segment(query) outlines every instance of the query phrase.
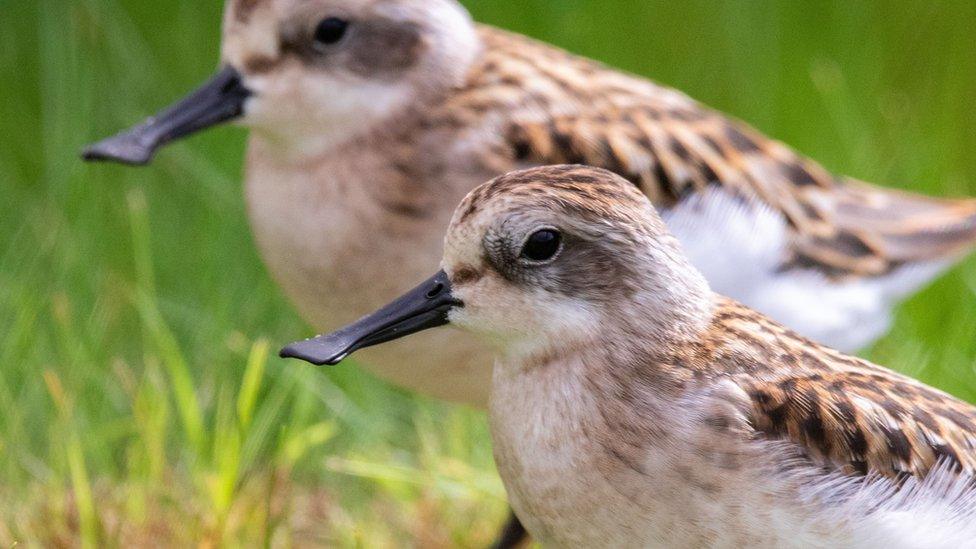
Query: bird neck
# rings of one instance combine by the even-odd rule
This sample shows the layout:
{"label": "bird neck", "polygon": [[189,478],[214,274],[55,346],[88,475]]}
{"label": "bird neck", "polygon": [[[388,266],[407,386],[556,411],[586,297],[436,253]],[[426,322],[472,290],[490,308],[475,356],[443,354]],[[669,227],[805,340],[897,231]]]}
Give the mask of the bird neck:
{"label": "bird neck", "polygon": [[676,242],[669,245],[670,240],[658,242],[656,246],[646,248],[647,256],[637,262],[651,267],[637,270],[634,275],[641,279],[631,285],[630,295],[609,305],[612,310],[606,316],[608,329],[627,336],[619,338],[627,342],[639,354],[655,354],[659,350],[681,345],[698,340],[709,327],[714,313],[715,297],[703,275],[691,265],[676,246]]}

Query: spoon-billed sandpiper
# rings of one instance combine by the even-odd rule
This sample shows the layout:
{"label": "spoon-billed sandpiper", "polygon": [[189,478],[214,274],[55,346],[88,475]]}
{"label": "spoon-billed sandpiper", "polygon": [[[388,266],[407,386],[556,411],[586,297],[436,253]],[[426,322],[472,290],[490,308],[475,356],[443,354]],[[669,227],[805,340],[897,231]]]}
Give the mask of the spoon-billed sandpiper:
{"label": "spoon-billed sandpiper", "polygon": [[[518,35],[475,24],[455,0],[229,0],[224,23],[223,68],[216,78],[185,100],[130,131],[90,147],[86,157],[144,164],[166,142],[232,118],[252,129],[246,172],[249,212],[259,247],[270,270],[305,316],[323,331],[355,319],[406,289],[403,282],[419,276],[441,256],[441,238],[455,204],[477,184],[514,169],[544,164],[579,163],[615,170],[651,198],[695,265],[716,289],[817,340],[847,350],[859,348],[881,334],[888,324],[891,306],[969,250],[976,238],[976,202],[933,199],[885,190],[833,175],[777,142],[676,92]],[[487,394],[486,352],[469,339],[434,334],[365,354],[365,365],[390,381],[443,398],[483,405]]]}
{"label": "spoon-billed sandpiper", "polygon": [[554,166],[507,174],[472,191],[456,210],[446,238],[442,271],[388,306],[333,334],[291,345],[281,354],[332,365],[356,350],[448,323],[476,333],[499,350],[491,388],[490,415],[496,460],[515,511],[537,541],[557,547],[976,547],[976,408],[907,377],[809,341],[755,311],[712,292],[646,198],[628,181],[605,170],[576,166]]}

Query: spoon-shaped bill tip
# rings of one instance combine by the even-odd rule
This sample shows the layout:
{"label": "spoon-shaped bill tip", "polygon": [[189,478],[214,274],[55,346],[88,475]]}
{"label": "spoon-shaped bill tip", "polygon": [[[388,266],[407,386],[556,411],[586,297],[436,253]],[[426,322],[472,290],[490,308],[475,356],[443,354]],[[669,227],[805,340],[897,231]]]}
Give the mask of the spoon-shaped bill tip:
{"label": "spoon-shaped bill tip", "polygon": [[182,100],[138,125],[87,147],[82,151],[82,158],[87,161],[108,161],[131,165],[144,165],[149,163],[158,149],[173,141],[225,122],[239,118],[243,115],[246,102],[253,94],[244,84],[242,77],[233,67],[227,66],[209,81]]}
{"label": "spoon-shaped bill tip", "polygon": [[89,146],[84,149],[81,156],[86,161],[111,161],[128,165],[139,166],[147,165],[152,159],[156,148],[151,144],[147,145],[138,139],[138,134],[128,133],[123,133],[98,142]]}
{"label": "spoon-shaped bill tip", "polygon": [[278,355],[282,358],[289,358],[302,360],[319,366],[326,365],[336,365],[348,356],[348,352],[343,350],[338,350],[331,348],[324,344],[319,338],[292,343],[281,349]]}
{"label": "spoon-shaped bill tip", "polygon": [[329,334],[291,344],[283,348],[279,354],[282,358],[295,358],[319,365],[335,365],[357,350],[395,340],[428,329],[448,324],[450,310],[464,305],[453,296],[448,275],[441,271],[426,281],[389,304],[351,324]]}

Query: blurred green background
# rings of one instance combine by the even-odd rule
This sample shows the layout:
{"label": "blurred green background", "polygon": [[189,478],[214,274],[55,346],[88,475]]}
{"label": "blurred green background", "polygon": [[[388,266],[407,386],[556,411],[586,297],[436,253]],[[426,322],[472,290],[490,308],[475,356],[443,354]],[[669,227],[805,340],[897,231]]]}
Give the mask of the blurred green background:
{"label": "blurred green background", "polygon": [[[349,366],[323,371],[273,358],[278,345],[310,332],[269,279],[251,243],[239,187],[244,132],[221,128],[162,151],[154,166],[144,169],[85,165],[77,159],[81,145],[127,126],[175,100],[213,72],[219,53],[220,0],[36,0],[0,0],[0,495],[0,544],[83,545],[364,545],[478,546],[489,542],[505,512],[504,492],[494,474],[486,430],[481,414],[403,394]],[[872,1],[467,0],[478,20],[532,35],[680,89],[783,140],[836,171],[883,184],[942,196],[976,195],[976,43],[972,38],[976,2]],[[975,400],[976,261],[968,261],[902,307],[893,333],[864,354],[969,400]]]}

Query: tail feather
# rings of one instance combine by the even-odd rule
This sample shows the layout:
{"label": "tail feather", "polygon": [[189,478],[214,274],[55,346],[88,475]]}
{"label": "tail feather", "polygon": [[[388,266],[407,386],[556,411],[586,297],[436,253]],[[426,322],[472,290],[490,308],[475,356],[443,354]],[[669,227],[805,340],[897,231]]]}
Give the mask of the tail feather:
{"label": "tail feather", "polygon": [[828,229],[825,233],[800,236],[796,246],[796,263],[800,266],[815,266],[834,278],[850,275],[869,276],[885,275],[903,267],[924,263],[947,263],[959,258],[976,247],[976,199],[940,199],[877,187],[855,181],[846,181],[827,192],[813,191],[814,195],[807,198],[826,216]]}
{"label": "tail feather", "polygon": [[839,228],[863,233],[878,244],[880,253],[892,261],[903,263],[948,259],[970,251],[976,244],[976,199],[938,199],[910,193],[869,186],[865,184],[850,184],[840,188],[835,193],[835,220]]}

